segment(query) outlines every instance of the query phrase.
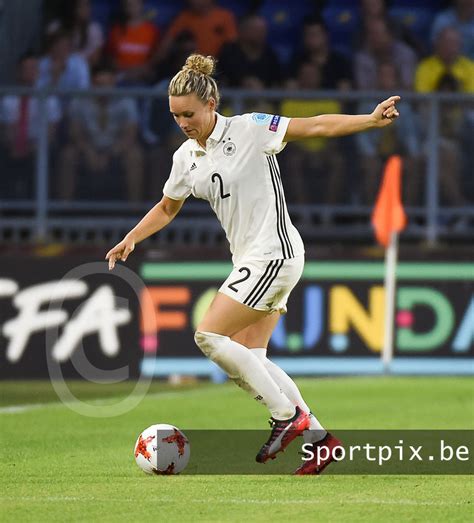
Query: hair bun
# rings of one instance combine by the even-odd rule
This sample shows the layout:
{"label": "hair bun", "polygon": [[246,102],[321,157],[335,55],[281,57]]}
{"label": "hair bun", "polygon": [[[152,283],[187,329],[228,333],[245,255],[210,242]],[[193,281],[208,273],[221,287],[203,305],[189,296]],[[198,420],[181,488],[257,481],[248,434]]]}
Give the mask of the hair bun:
{"label": "hair bun", "polygon": [[211,76],[215,69],[215,65],[216,61],[214,57],[210,56],[205,56],[197,54],[191,54],[187,59],[182,69],[187,70],[193,71],[198,73]]}

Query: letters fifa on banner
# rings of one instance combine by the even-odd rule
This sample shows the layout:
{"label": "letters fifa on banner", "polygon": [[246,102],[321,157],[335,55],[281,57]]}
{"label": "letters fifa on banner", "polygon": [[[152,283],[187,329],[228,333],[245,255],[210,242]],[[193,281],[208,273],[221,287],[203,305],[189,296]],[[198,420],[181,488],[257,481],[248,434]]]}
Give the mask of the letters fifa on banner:
{"label": "letters fifa on banner", "polygon": [[[19,362],[33,333],[56,327],[63,327],[51,349],[52,356],[58,363],[68,360],[83,337],[94,333],[98,335],[99,346],[105,355],[112,357],[118,354],[120,343],[118,333],[118,327],[129,322],[131,318],[131,312],[126,308],[116,307],[113,288],[109,285],[102,285],[91,293],[86,282],[77,280],[61,280],[31,286],[21,290],[15,280],[3,279],[0,283],[0,294],[1,298],[10,297],[17,312],[16,316],[5,322],[2,327],[2,333],[8,340],[6,355],[7,360],[12,363]],[[54,304],[78,298],[83,299],[72,316],[64,309],[55,307]],[[45,305],[50,305],[47,310],[42,309]]]}

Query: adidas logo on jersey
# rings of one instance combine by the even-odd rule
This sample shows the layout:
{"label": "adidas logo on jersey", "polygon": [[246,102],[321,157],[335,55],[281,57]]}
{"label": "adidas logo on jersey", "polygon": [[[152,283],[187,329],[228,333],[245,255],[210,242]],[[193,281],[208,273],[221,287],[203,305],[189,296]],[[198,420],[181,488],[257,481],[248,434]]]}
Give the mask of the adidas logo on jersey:
{"label": "adidas logo on jersey", "polygon": [[190,168],[191,171],[195,169],[196,167],[197,169],[197,166],[194,161]]}

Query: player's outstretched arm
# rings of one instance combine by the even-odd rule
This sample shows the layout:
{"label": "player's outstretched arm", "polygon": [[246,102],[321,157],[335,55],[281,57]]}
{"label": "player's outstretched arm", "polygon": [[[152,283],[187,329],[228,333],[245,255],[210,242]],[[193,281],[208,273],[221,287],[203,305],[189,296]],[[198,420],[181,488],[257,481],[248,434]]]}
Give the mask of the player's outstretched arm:
{"label": "player's outstretched arm", "polygon": [[129,255],[134,249],[136,244],[162,229],[171,222],[180,210],[185,200],[174,200],[164,195],[162,200],[151,209],[142,219],[124,238],[121,242],[120,242],[107,253],[105,258],[109,263],[109,270],[113,269],[117,260],[125,261]]}
{"label": "player's outstretched arm", "polygon": [[391,97],[377,105],[372,114],[358,115],[328,114],[305,118],[291,118],[287,131],[283,141],[285,142],[312,137],[335,137],[347,135],[375,128],[383,127],[393,122],[399,115],[396,104],[400,99],[399,95]]}

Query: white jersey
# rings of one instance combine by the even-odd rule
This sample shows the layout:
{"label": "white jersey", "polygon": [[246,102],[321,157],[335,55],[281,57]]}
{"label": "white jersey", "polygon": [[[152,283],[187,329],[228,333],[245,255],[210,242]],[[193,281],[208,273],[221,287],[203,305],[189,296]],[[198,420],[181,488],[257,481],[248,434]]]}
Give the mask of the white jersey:
{"label": "white jersey", "polygon": [[258,260],[291,259],[304,253],[303,242],[298,232],[291,222],[287,209],[276,156],[286,145],[283,141],[290,119],[275,115],[252,113],[227,118],[217,113],[217,122],[204,150],[195,139],[189,139],[174,153],[171,174],[163,189],[164,195],[177,200],[185,199],[191,194],[197,198],[207,200],[217,216],[229,241],[234,265],[244,260]]}

